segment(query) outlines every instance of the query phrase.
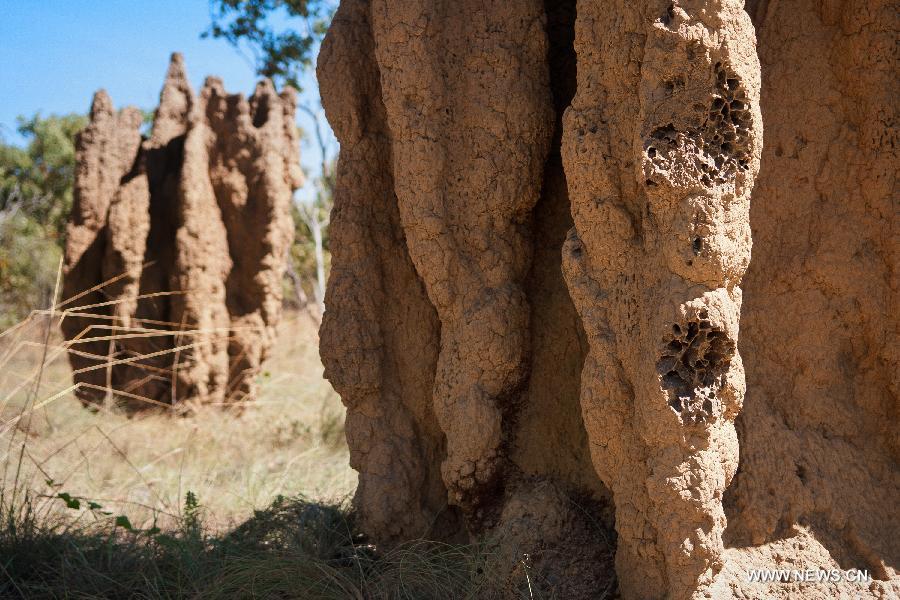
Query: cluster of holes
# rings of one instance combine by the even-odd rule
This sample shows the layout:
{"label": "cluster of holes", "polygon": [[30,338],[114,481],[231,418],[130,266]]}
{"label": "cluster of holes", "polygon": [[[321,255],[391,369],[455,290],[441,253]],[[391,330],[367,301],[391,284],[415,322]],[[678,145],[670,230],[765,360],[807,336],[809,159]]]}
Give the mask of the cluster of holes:
{"label": "cluster of holes", "polygon": [[672,333],[657,363],[657,369],[661,377],[662,387],[669,393],[669,405],[687,422],[699,423],[713,420],[716,415],[716,392],[720,386],[721,379],[727,371],[736,346],[725,332],[714,327],[708,319],[708,312],[703,308],[698,314],[698,319],[690,321],[685,326],[672,324]]}
{"label": "cluster of holes", "polygon": [[727,161],[732,169],[737,168],[745,171],[749,165],[749,154],[748,145],[751,117],[747,96],[737,76],[723,68],[721,63],[716,63],[717,93],[714,97],[708,116],[704,138],[706,154],[715,157],[716,172],[721,173],[723,165]]}
{"label": "cluster of holes", "polygon": [[[673,149],[678,148],[685,149],[688,139],[701,155],[696,165],[701,173],[701,182],[707,186],[728,181],[739,170],[747,170],[750,161],[749,144],[751,117],[746,92],[735,74],[726,69],[721,63],[715,63],[716,88],[704,122],[699,128],[681,132],[677,131],[672,124],[657,128],[649,134],[651,139],[646,155],[652,160],[657,157],[659,148]],[[656,185],[651,179],[647,184]]]}

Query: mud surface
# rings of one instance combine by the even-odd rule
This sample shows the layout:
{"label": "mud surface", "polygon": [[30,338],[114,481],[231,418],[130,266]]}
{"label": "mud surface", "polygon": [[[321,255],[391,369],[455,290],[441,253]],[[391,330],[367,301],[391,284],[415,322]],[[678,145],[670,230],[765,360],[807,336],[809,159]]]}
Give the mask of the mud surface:
{"label": "mud surface", "polygon": [[[610,580],[614,553],[617,591],[625,598],[896,597],[900,592],[898,428],[896,181],[897,5],[888,1],[740,3],[736,0],[507,2],[343,0],[321,51],[318,70],[325,110],[342,146],[331,235],[334,253],[321,340],[327,375],[348,407],[347,436],[361,483],[355,499],[366,531],[383,545],[418,537],[497,540],[510,562],[527,553],[543,581],[572,598],[600,598]],[[748,582],[748,569],[839,569],[841,581],[780,584]],[[864,569],[871,579],[862,584],[848,579],[848,569]]]}

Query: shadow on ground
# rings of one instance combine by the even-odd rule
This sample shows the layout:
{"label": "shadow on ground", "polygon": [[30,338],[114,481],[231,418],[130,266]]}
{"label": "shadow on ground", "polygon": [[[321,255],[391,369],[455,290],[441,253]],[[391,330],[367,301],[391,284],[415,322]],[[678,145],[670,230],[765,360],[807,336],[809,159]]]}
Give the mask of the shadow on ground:
{"label": "shadow on ground", "polygon": [[[337,599],[550,598],[554,596],[525,565],[501,568],[489,542],[476,545],[454,545],[418,540],[382,552],[355,532],[353,513],[345,506],[316,503],[300,498],[281,498],[232,529],[218,534],[204,527],[202,506],[193,494],[188,493],[177,528],[136,530],[122,517],[99,518],[88,525],[61,522],[54,526],[41,521],[35,505],[27,498],[13,505],[2,498],[3,523],[0,533],[0,598],[268,598]],[[57,498],[58,502],[71,502],[75,499]]]}

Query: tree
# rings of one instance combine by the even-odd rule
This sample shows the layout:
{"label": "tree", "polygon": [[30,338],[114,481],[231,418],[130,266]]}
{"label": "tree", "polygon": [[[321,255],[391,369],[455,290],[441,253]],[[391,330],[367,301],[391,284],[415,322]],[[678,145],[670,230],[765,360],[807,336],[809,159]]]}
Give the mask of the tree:
{"label": "tree", "polygon": [[50,302],[65,235],[65,226],[72,203],[75,166],[75,135],[87,122],[85,115],[73,114],[44,117],[38,114],[28,119],[19,116],[17,131],[27,140],[24,147],[0,141],[0,330],[21,319],[34,309],[46,307]]}
{"label": "tree", "polygon": [[313,121],[316,140],[321,158],[320,175],[314,183],[315,187],[315,198],[312,204],[298,204],[300,214],[308,228],[312,237],[316,269],[316,276],[314,293],[320,314],[324,313],[324,297],[326,281],[325,248],[325,238],[323,234],[330,221],[330,212],[333,205],[333,195],[336,160],[329,160],[328,146],[322,131],[321,124],[324,117],[319,112],[315,112],[305,105],[300,105],[301,110],[307,113]]}
{"label": "tree", "polygon": [[[277,83],[286,84],[300,90],[299,77],[303,70],[311,66],[313,50],[324,35],[333,12],[325,2],[312,0],[210,0],[212,24],[202,37],[222,38],[238,49],[248,48],[253,58],[254,68],[259,75],[270,78]],[[274,22],[277,15],[300,20],[304,30],[299,33],[291,29],[276,31]]]}
{"label": "tree", "polygon": [[28,141],[24,148],[0,142],[0,212],[8,216],[20,211],[45,229],[46,234],[62,247],[66,221],[71,208],[75,166],[75,136],[87,123],[87,117],[79,114],[45,117],[38,114],[29,119],[19,116],[17,131]]}

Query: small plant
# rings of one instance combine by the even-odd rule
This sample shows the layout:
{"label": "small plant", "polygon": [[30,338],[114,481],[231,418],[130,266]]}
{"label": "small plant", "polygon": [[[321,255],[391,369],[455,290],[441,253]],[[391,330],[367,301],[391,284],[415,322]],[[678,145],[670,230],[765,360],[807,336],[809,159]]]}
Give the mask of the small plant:
{"label": "small plant", "polygon": [[183,512],[183,522],[182,531],[186,538],[190,538],[198,540],[202,540],[202,525],[199,501],[195,493],[189,490],[186,494]]}

